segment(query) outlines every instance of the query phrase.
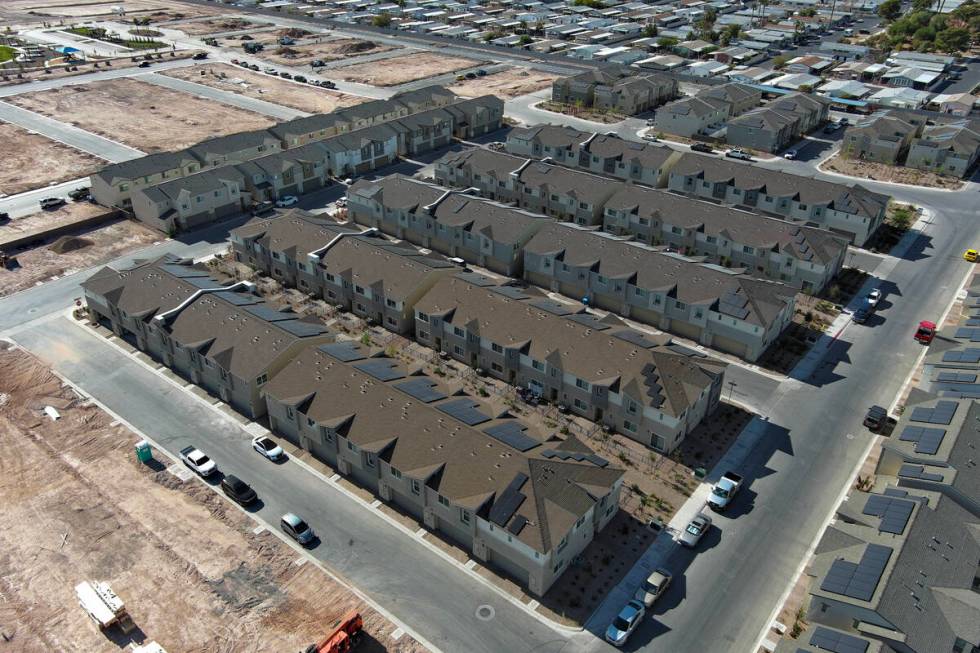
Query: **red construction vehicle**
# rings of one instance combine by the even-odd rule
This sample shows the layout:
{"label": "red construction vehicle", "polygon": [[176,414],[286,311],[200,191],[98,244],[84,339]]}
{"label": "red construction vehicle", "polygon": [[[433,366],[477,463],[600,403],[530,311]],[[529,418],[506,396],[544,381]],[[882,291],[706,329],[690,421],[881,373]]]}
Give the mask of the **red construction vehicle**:
{"label": "red construction vehicle", "polygon": [[309,646],[301,653],[348,653],[356,647],[360,640],[363,627],[362,617],[358,611],[352,610],[343,617],[336,625],[333,633],[318,643]]}
{"label": "red construction vehicle", "polygon": [[928,321],[921,321],[918,326],[918,328],[914,336],[915,340],[923,344],[927,344],[931,343],[935,335],[936,329],[936,324]]}

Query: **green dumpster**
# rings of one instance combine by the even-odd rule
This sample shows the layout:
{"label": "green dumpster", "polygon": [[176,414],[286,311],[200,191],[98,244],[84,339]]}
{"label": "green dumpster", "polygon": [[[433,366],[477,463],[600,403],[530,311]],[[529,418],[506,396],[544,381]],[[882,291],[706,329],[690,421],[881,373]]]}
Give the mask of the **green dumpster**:
{"label": "green dumpster", "polygon": [[697,478],[701,479],[705,478],[707,474],[707,470],[703,467],[698,467],[694,469],[694,474]]}
{"label": "green dumpster", "polygon": [[147,463],[153,458],[150,444],[144,440],[140,440],[135,446],[136,455],[138,460],[143,463]]}

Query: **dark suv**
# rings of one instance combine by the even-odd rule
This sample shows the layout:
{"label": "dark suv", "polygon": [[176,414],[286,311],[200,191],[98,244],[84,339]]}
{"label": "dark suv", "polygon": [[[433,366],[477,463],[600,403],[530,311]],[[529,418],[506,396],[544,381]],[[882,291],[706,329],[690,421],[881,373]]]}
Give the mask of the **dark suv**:
{"label": "dark suv", "polygon": [[868,411],[862,423],[872,431],[877,431],[887,423],[887,410],[880,406],[874,405],[868,409]]}
{"label": "dark suv", "polygon": [[233,475],[225,475],[220,484],[222,490],[227,496],[240,505],[245,506],[253,502],[257,499],[256,493],[250,486],[240,479]]}

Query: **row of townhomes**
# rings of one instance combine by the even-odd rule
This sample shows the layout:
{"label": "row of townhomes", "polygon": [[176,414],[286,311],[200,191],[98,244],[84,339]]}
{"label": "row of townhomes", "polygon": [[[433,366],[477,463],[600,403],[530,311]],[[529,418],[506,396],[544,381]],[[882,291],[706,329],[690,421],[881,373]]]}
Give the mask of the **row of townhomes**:
{"label": "row of townhomes", "polygon": [[165,232],[192,229],[225,216],[237,214],[254,204],[290,195],[302,195],[331,183],[331,179],[371,171],[394,161],[397,157],[415,155],[448,145],[454,138],[471,138],[500,128],[503,115],[503,102],[492,95],[460,101],[442,87],[429,87],[329,113],[299,118],[270,128],[210,139],[179,152],[156,154],[106,167],[91,177],[93,197],[102,205],[130,210],[136,218]]}
{"label": "row of townhomes", "polygon": [[[297,209],[274,218],[254,220],[231,233],[233,258],[286,284],[351,311],[506,382],[523,387],[546,399],[661,451],[669,452],[718,405],[724,366],[673,343],[666,336],[649,336],[628,328],[612,316],[602,319],[586,312],[582,303],[550,301],[540,290],[516,288],[477,274],[463,272],[460,266],[435,254],[426,255],[403,242],[395,243],[372,228],[362,230],[325,221]],[[404,177],[401,183],[420,184]],[[398,187],[386,183],[384,192]]]}
{"label": "row of townhomes", "polygon": [[737,83],[728,83],[723,85],[705,88],[695,95],[672,102],[659,109],[655,117],[655,126],[657,130],[686,137],[701,135],[709,136],[715,133],[723,127],[732,119],[758,107],[762,100],[762,92],[749,85]]}
{"label": "row of townhomes", "polygon": [[656,72],[643,72],[623,66],[612,65],[586,71],[575,75],[556,79],[552,85],[552,102],[562,104],[589,107],[601,110],[607,110],[626,115],[631,115],[653,109],[676,97],[678,93],[676,78]]}
{"label": "row of townhomes", "polygon": [[[531,283],[566,296],[753,361],[788,327],[795,305],[795,289],[782,283],[758,279],[743,273],[677,254],[659,251],[647,245],[580,226],[562,223],[487,199],[405,177],[393,176],[376,181],[359,181],[348,192],[349,217],[359,224],[376,228],[392,236],[489,268],[508,268]],[[512,215],[500,230],[487,216]],[[442,163],[437,161],[437,178]]]}
{"label": "row of townhomes", "polygon": [[[817,547],[807,572],[812,576],[807,621],[819,625],[807,639],[819,650],[828,649],[826,642],[835,641],[851,645],[831,650],[863,650],[875,653],[973,652],[980,649],[980,476],[976,457],[980,444],[980,384],[980,351],[975,324],[980,317],[980,284],[975,280],[969,290],[960,324],[943,328],[927,349],[921,383],[911,390],[892,436],[884,439],[871,491],[852,491],[840,507]],[[795,653],[797,641],[791,646],[780,646],[777,653]]]}
{"label": "row of townhomes", "polygon": [[105,325],[175,371],[217,395],[250,417],[266,414],[274,432],[460,545],[476,558],[514,577],[534,594],[542,595],[617,513],[623,473],[577,439],[539,431],[509,416],[505,407],[467,395],[460,385],[433,377],[356,342],[342,340],[324,326],[272,308],[239,283],[223,287],[204,270],[171,258],[162,258],[125,270],[103,269],[83,285],[92,319]]}
{"label": "row of townhomes", "polygon": [[980,155],[980,123],[974,120],[960,119],[942,121],[938,124],[925,124],[921,117],[899,112],[881,111],[858,121],[846,129],[841,150],[843,156],[892,165],[902,165],[943,175],[964,178],[972,172]]}
{"label": "row of townhomes", "polygon": [[[560,165],[704,199],[796,223],[827,229],[859,245],[865,243],[884,220],[888,197],[870,191],[859,185],[845,185],[729,161],[718,157],[677,151],[655,144],[630,142],[612,135],[600,135],[557,126],[538,126],[525,129],[515,129],[507,136],[506,151],[518,156],[541,158]],[[524,162],[481,156],[460,154],[460,167],[471,165],[469,161],[481,161],[480,167],[496,166],[501,191],[509,177]]]}
{"label": "row of townhomes", "polygon": [[[585,226],[597,226],[612,234],[632,237],[639,242],[654,246],[667,246],[687,256],[700,257],[706,262],[744,270],[754,275],[785,282],[807,291],[818,291],[824,288],[842,268],[847,239],[831,232],[675,194],[643,185],[627,183],[559,166],[483,150],[468,150],[437,161],[436,177],[442,184],[475,189],[482,195]],[[588,146],[599,160],[592,165],[604,169],[613,158],[608,145],[616,147],[629,142],[609,137],[597,137]],[[655,161],[648,177],[660,175]]]}

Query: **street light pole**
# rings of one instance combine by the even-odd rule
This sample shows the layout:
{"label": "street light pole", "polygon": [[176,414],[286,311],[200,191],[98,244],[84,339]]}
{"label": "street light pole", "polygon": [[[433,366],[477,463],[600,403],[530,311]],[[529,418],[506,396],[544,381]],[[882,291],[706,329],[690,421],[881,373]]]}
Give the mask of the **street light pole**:
{"label": "street light pole", "polygon": [[737,383],[733,381],[728,381],[729,389],[730,390],[729,397],[729,402],[731,402],[734,391],[734,388],[737,387]]}

